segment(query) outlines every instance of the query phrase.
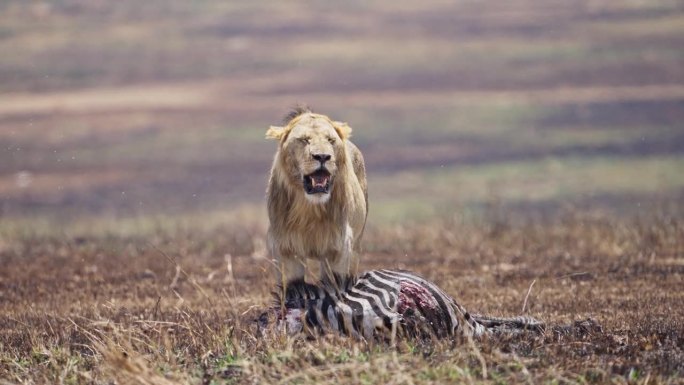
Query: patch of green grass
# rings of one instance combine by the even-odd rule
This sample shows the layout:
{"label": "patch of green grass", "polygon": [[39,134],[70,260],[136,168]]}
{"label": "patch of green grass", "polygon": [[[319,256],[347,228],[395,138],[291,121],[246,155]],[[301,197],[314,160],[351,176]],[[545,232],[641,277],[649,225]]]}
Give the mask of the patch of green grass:
{"label": "patch of green grass", "polygon": [[678,12],[673,9],[670,13],[658,17],[630,20],[619,20],[608,22],[603,21],[587,22],[582,23],[578,28],[589,34],[597,34],[610,37],[625,39],[630,38],[665,37],[680,34],[684,31],[684,15]]}
{"label": "patch of green grass", "polygon": [[625,127],[607,126],[599,122],[586,121],[579,125],[567,125],[550,128],[540,123],[542,119],[555,111],[553,107],[545,107],[528,104],[513,104],[509,105],[474,105],[469,107],[433,108],[427,110],[389,111],[355,111],[349,119],[354,124],[358,124],[359,128],[354,133],[355,140],[362,144],[383,142],[386,146],[409,143],[431,143],[467,141],[474,141],[483,145],[498,146],[523,152],[527,149],[538,149],[549,151],[572,147],[595,148],[606,145],[628,145],[643,139],[664,143],[676,137],[679,131],[674,127],[652,125],[630,126]]}
{"label": "patch of green grass", "polygon": [[372,188],[374,200],[382,203],[376,204],[370,215],[375,220],[419,219],[435,215],[446,208],[473,205],[484,205],[495,200],[503,203],[552,201],[569,203],[603,195],[646,194],[674,192],[684,189],[684,158],[674,156],[640,157],[588,157],[546,158],[539,160],[465,166],[464,165],[415,171],[405,171],[374,178]]}
{"label": "patch of green grass", "polygon": [[65,217],[58,215],[25,216],[17,218],[5,217],[0,223],[0,242],[4,241],[9,242],[14,239],[32,239],[58,236],[70,238],[99,236],[106,237],[151,237],[157,233],[182,233],[192,229],[196,230],[201,229],[208,231],[224,226],[240,226],[244,228],[265,228],[267,224],[267,217],[264,205],[243,204],[232,208],[207,212],[190,212],[183,214],[153,214],[124,217],[104,216],[88,216],[75,218]]}
{"label": "patch of green grass", "polygon": [[521,104],[511,105],[475,105],[464,107],[457,106],[411,109],[401,111],[376,109],[354,111],[347,119],[353,127],[358,124],[359,128],[353,136],[362,142],[369,142],[376,143],[381,141],[389,145],[396,143],[404,144],[416,141],[427,141],[436,143],[442,140],[448,140],[452,141],[459,138],[482,140],[494,139],[501,140],[505,138],[517,136],[521,130],[526,130],[533,126],[532,122],[542,116],[546,111],[536,106]]}
{"label": "patch of green grass", "polygon": [[518,143],[533,143],[538,146],[550,149],[556,149],[576,146],[580,146],[588,148],[597,147],[604,145],[624,145],[655,136],[659,139],[666,141],[675,134],[673,130],[669,130],[652,127],[628,127],[624,128],[610,127],[586,127],[582,128],[574,127],[560,127],[549,130],[535,130],[532,132],[527,132],[520,136],[516,136]]}
{"label": "patch of green grass", "polygon": [[172,129],[160,130],[119,143],[86,148],[76,148],[67,151],[80,163],[91,165],[101,163],[108,164],[113,163],[126,163],[130,161],[155,163],[160,162],[170,162],[188,164],[195,162],[208,162],[234,159],[243,156],[249,156],[245,146],[265,146],[263,136],[263,130],[220,126],[211,126],[188,130],[178,130]]}
{"label": "patch of green grass", "polygon": [[393,199],[383,199],[373,203],[372,208],[369,212],[369,223],[385,223],[398,222],[406,220],[420,221],[435,217],[438,211],[434,201],[427,201],[418,197],[405,197]]}

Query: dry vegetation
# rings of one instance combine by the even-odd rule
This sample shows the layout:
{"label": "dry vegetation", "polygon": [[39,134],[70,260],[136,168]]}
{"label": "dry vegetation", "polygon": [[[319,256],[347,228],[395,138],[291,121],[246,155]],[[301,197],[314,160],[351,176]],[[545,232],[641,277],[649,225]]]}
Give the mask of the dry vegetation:
{"label": "dry vegetation", "polygon": [[434,280],[471,310],[496,315],[520,315],[524,298],[532,285],[525,312],[555,325],[572,325],[565,334],[549,331],[543,336],[525,335],[513,338],[494,338],[472,344],[402,342],[395,347],[358,342],[332,335],[315,340],[287,338],[277,333],[257,337],[254,318],[269,303],[270,267],[257,246],[264,233],[260,226],[177,231],[137,237],[33,238],[26,235],[4,243],[0,257],[4,267],[0,276],[0,377],[15,383],[153,383],[440,383],[452,381],[475,383],[678,383],[684,372],[684,296],[681,289],[684,277],[684,225],[679,216],[664,215],[616,221],[595,215],[567,214],[553,222],[510,223],[493,218],[482,225],[448,221],[416,226],[390,227],[370,230],[364,267],[399,267],[417,271]]}
{"label": "dry vegetation", "polygon": [[[684,372],[684,130],[684,6],[679,1],[394,1],[391,8],[384,2],[246,2],[166,0],[63,0],[51,2],[8,0],[0,4],[0,383],[164,384],[169,383],[615,383],[646,384],[681,383]],[[494,315],[519,315],[529,291],[525,313],[557,325],[569,325],[566,333],[483,340],[472,344],[402,342],[396,347],[371,345],[331,335],[312,341],[276,335],[256,337],[253,319],[270,301],[271,267],[264,252],[264,189],[274,147],[263,139],[263,132],[295,102],[308,102],[321,112],[350,123],[369,170],[370,210],[363,268],[405,268],[419,272],[440,285],[471,310]]]}

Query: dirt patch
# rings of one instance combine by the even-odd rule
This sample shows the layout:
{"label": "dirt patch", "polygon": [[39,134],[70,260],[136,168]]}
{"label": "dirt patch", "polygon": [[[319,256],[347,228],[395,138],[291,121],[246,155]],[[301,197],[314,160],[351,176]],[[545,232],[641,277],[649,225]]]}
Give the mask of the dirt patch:
{"label": "dirt patch", "polygon": [[[364,268],[403,268],[413,270],[438,283],[469,310],[496,316],[519,315],[529,290],[525,313],[553,325],[541,336],[530,334],[496,337],[467,346],[444,343],[413,346],[409,340],[394,347],[366,344],[331,335],[314,341],[271,336],[255,337],[257,310],[270,303],[271,264],[259,254],[254,240],[265,237],[261,231],[221,228],[206,232],[159,233],[151,238],[84,237],[43,239],[7,238],[0,252],[0,296],[1,374],[3,378],[55,381],[63,374],[77,382],[115,378],[126,383],[132,375],[152,381],[161,372],[168,382],[231,381],[241,383],[299,378],[303,383],[321,382],[327,369],[341,382],[353,382],[358,375],[382,381],[391,379],[397,364],[413,382],[448,381],[458,378],[480,383],[557,380],[576,377],[590,383],[649,379],[649,383],[669,383],[682,374],[684,298],[680,289],[684,275],[684,227],[679,219],[668,217],[620,221],[588,215],[547,223],[520,225],[498,221],[498,225],[475,226],[443,222],[414,226],[370,230],[366,240],[373,252],[362,259]],[[396,363],[385,362],[397,352]]]}

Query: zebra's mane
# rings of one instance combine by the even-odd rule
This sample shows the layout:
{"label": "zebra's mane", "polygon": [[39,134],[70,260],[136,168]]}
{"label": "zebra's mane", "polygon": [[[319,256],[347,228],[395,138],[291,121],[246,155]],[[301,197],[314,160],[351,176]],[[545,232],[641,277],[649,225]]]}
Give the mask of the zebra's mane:
{"label": "zebra's mane", "polygon": [[357,282],[359,276],[353,275],[345,275],[334,274],[332,279],[321,279],[315,284],[306,283],[303,279],[289,282],[284,288],[282,284],[277,285],[275,291],[271,292],[274,302],[274,306],[279,307],[283,305],[288,308],[302,308],[306,307],[305,301],[317,299],[326,293],[333,296],[337,296],[341,293],[348,292]]}

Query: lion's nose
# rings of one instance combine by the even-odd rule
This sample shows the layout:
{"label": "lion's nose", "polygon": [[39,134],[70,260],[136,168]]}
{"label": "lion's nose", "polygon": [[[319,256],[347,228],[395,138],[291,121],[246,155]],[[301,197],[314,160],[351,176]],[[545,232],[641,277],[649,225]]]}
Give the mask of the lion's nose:
{"label": "lion's nose", "polygon": [[323,164],[331,159],[331,155],[329,154],[313,154],[312,157],[316,160],[317,160]]}

